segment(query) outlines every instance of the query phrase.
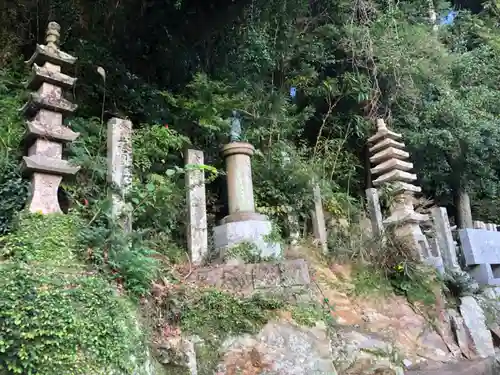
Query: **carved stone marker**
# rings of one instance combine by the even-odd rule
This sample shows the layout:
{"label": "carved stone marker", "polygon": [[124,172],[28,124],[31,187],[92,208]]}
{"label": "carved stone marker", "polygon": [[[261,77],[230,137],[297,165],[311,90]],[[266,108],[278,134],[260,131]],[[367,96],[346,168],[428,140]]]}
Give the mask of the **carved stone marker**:
{"label": "carved stone marker", "polygon": [[461,271],[457,258],[456,249],[447,212],[445,207],[433,207],[431,210],[432,221],[433,221],[436,237],[444,265],[447,270],[454,271]]}
{"label": "carved stone marker", "polygon": [[205,179],[203,170],[195,167],[204,164],[204,160],[203,151],[188,149],[186,155],[186,165],[187,169],[186,176],[186,182],[188,213],[187,233],[188,249],[191,256],[192,264],[200,265],[207,254],[208,250],[207,220],[206,207],[206,202]]}
{"label": "carved stone marker", "polygon": [[377,190],[374,188],[370,188],[365,190],[367,202],[368,210],[370,217],[371,224],[372,230],[373,235],[378,238],[383,238],[384,230],[382,213]]}
{"label": "carved stone marker", "polygon": [[28,118],[26,142],[28,146],[28,155],[23,157],[25,170],[32,174],[31,196],[28,207],[30,212],[39,212],[43,214],[61,213],[57,195],[60,184],[64,175],[74,175],[80,167],[71,166],[68,161],[62,159],[63,143],[74,141],[80,135],[63,125],[63,117],[72,114],[78,107],[63,97],[63,90],[72,88],[77,80],[61,72],[75,63],[76,58],[59,50],[60,26],[54,22],[49,22],[46,34],[46,45],[37,45],[35,52],[26,64],[32,65],[33,73],[27,88],[38,91],[30,93],[29,101],[21,108],[21,113]]}
{"label": "carved stone marker", "polygon": [[485,285],[500,285],[500,232],[493,231],[489,231],[485,229],[460,229],[459,234],[460,240],[466,264],[469,268],[468,273],[479,283]]}
{"label": "carved stone marker", "polygon": [[321,247],[324,254],[328,253],[327,233],[322,201],[320,186],[318,184],[314,184],[313,189],[314,209],[311,213],[312,219],[313,233],[315,238],[319,243]]}
{"label": "carved stone marker", "polygon": [[119,222],[123,229],[127,232],[132,232],[132,220],[131,213],[126,211],[125,200],[125,196],[129,191],[132,184],[132,122],[128,120],[112,117],[107,124],[107,154],[108,168],[107,179],[108,183],[112,185],[111,193],[112,205],[112,217]]}
{"label": "carved stone marker", "polygon": [[255,246],[260,255],[264,257],[277,256],[281,254],[280,244],[272,242],[267,236],[272,233],[272,225],[266,216],[256,213],[254,201],[251,162],[250,158],[254,152],[254,147],[250,144],[242,142],[234,142],[226,145],[222,151],[226,161],[228,192],[229,215],[222,220],[221,225],[214,227],[214,238],[215,248],[223,258],[226,249],[244,243],[249,243]]}

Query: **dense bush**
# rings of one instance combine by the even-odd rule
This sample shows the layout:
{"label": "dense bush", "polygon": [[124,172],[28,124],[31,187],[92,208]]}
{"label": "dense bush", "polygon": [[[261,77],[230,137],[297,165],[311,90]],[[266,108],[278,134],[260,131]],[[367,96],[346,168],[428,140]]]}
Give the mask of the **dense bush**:
{"label": "dense bush", "polygon": [[81,228],[81,221],[71,215],[43,215],[23,215],[15,231],[1,239],[0,289],[0,368],[7,369],[7,374],[96,374],[131,374],[144,358],[143,338],[138,328],[135,308],[123,299],[106,279],[94,271],[88,269],[78,258],[78,232]]}

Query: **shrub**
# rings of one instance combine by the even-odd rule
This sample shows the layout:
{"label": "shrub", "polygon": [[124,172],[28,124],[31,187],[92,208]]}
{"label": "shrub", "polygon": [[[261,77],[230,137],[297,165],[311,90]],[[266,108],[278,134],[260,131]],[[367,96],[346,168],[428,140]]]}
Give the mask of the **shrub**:
{"label": "shrub", "polygon": [[133,309],[120,299],[106,281],[94,275],[72,269],[64,271],[54,269],[53,265],[16,263],[10,263],[0,265],[0,367],[8,370],[7,374],[35,374],[39,375],[66,374],[96,375],[117,373],[124,374],[132,374],[137,362],[144,353],[140,333],[137,328]]}

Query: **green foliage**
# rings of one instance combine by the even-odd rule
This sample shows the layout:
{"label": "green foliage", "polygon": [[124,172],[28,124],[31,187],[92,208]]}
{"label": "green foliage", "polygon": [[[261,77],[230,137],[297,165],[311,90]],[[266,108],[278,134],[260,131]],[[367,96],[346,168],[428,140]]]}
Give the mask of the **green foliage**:
{"label": "green foliage", "polygon": [[354,293],[360,296],[386,296],[391,294],[393,290],[386,274],[385,273],[386,270],[377,269],[374,267],[367,264],[363,265],[358,263],[354,269],[353,275]]}
{"label": "green foliage", "polygon": [[0,116],[0,230],[0,235],[8,233],[10,231],[15,214],[21,210],[26,202],[28,192],[27,183],[22,177],[18,159],[20,155],[20,145],[24,130],[24,125],[18,111],[21,106],[21,87],[20,80],[24,77],[19,72],[16,66],[12,63],[12,69],[7,70],[0,67],[0,108],[2,108]]}
{"label": "green foliage", "polygon": [[134,369],[144,355],[140,332],[136,328],[136,319],[133,308],[117,297],[116,293],[105,280],[77,268],[55,269],[53,264],[37,263],[28,264],[7,262],[0,265],[0,366],[10,374],[93,374],[98,375],[118,372],[124,374],[135,374]]}
{"label": "green foliage", "polygon": [[203,289],[177,288],[164,297],[160,305],[163,315],[173,324],[179,323],[182,331],[208,338],[214,335],[222,339],[228,336],[254,332],[268,321],[272,316],[273,311],[284,306],[284,302],[280,300],[258,295],[246,298],[239,298],[230,294],[214,289]]}
{"label": "green foliage", "polygon": [[314,327],[316,323],[321,321],[325,321],[329,322],[331,318],[331,310],[329,306],[322,306],[315,303],[300,303],[290,307],[292,317],[297,324],[307,327]]}
{"label": "green foliage", "polygon": [[55,265],[70,265],[76,262],[76,254],[78,247],[76,239],[78,231],[81,227],[81,223],[77,216],[71,215],[56,214],[48,216],[40,214],[28,214],[24,213],[19,219],[15,232],[1,238],[1,242],[2,248],[0,253],[3,258],[12,258],[16,261],[29,262],[44,262],[51,263]]}
{"label": "green foliage", "polygon": [[95,265],[97,269],[106,274],[110,274],[112,278],[122,285],[135,296],[141,296],[149,293],[152,282],[159,276],[160,266],[158,260],[154,257],[157,253],[148,246],[140,232],[124,233],[121,227],[109,217],[103,217],[90,226],[84,228],[77,234],[80,241],[81,257]]}
{"label": "green foliage", "polygon": [[427,306],[434,306],[436,302],[436,294],[440,289],[440,281],[438,277],[437,272],[434,268],[411,262],[404,262],[395,266],[393,271],[390,275],[390,280],[396,293],[404,295],[410,303],[420,302]]}
{"label": "green foliage", "polygon": [[141,333],[137,330],[135,309],[118,296],[116,291],[107,280],[97,275],[95,271],[88,271],[78,258],[79,243],[78,235],[82,229],[82,220],[73,214],[61,215],[22,214],[14,231],[1,238],[0,297],[0,367],[7,370],[7,374],[51,374],[55,372],[63,374],[107,374],[115,372],[133,374],[144,355]]}
{"label": "green foliage", "polygon": [[13,221],[17,213],[24,207],[28,193],[28,182],[21,177],[19,168],[13,160],[4,163],[0,168],[0,235],[8,233],[12,229]]}

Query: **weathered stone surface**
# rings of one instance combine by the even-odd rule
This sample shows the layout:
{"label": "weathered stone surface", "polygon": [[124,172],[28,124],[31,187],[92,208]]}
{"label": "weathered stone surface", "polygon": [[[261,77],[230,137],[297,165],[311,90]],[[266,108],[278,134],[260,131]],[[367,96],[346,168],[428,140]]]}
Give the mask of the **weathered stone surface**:
{"label": "weathered stone surface", "polygon": [[250,144],[242,142],[235,142],[226,145],[223,149],[223,154],[226,164],[228,191],[228,198],[229,214],[240,212],[254,212],[255,210],[251,165],[251,157],[254,152],[254,147]]}
{"label": "weathered stone surface", "polygon": [[204,285],[216,287],[245,295],[249,295],[256,291],[267,289],[274,290],[278,287],[283,288],[307,286],[310,284],[309,272],[307,263],[302,259],[294,259],[281,262],[271,263],[246,264],[238,265],[223,265],[216,267],[196,268],[190,276],[190,280]]}
{"label": "weathered stone surface", "polygon": [[486,264],[500,264],[500,232],[496,232],[479,229],[470,229],[468,228],[459,230],[459,234],[463,250],[465,260],[467,265]]}
{"label": "weathered stone surface", "polygon": [[43,96],[38,93],[31,93],[29,101],[20,109],[21,113],[25,116],[29,118],[34,116],[38,110],[43,109],[55,112],[60,113],[66,116],[71,115],[78,107],[77,105],[72,103],[64,98],[60,97],[57,97],[57,92],[50,96]]}
{"label": "weathered stone surface", "polygon": [[186,164],[188,167],[186,174],[186,190],[188,210],[187,240],[188,244],[188,248],[193,264],[200,264],[206,256],[208,252],[208,234],[207,225],[206,202],[205,181],[204,172],[198,167],[204,163],[203,151],[188,149],[186,155]]}
{"label": "weathered stone surface", "polygon": [[35,64],[33,66],[33,75],[27,86],[30,89],[36,90],[44,83],[48,83],[54,85],[59,86],[63,88],[68,89],[74,86],[78,78],[71,77],[62,73],[55,71],[53,71],[44,66],[39,66]]}
{"label": "weathered stone surface", "polygon": [[486,359],[470,362],[466,361],[462,361],[458,363],[448,364],[445,365],[441,364],[434,367],[434,368],[410,371],[405,374],[410,375],[496,375],[500,369],[496,360],[494,359]]}
{"label": "weathered stone surface", "polygon": [[129,232],[132,230],[132,218],[130,212],[126,212],[125,201],[125,196],[132,186],[132,122],[128,120],[117,118],[111,118],[107,124],[107,160],[108,166],[107,181],[113,188],[111,192],[112,204],[112,214],[115,219],[119,220],[123,229]]}
{"label": "weathered stone surface", "polygon": [[382,163],[383,162],[390,159],[397,159],[404,160],[409,158],[409,153],[403,150],[398,149],[393,147],[389,147],[378,152],[371,157],[370,158],[370,162],[374,164]]}
{"label": "weathered stone surface", "polygon": [[47,48],[45,45],[41,45],[37,44],[36,49],[34,53],[31,57],[26,63],[28,65],[36,64],[41,66],[47,62],[57,65],[61,66],[63,70],[70,68],[77,60],[77,58],[69,54],[59,50],[60,49],[55,50]]}
{"label": "weathered stone surface", "polygon": [[255,336],[245,336],[226,340],[222,349],[225,353],[223,362],[219,366],[217,374],[223,375],[230,375],[240,373],[245,374],[280,375],[302,375],[306,374],[317,375],[337,375],[333,364],[329,339],[325,325],[320,324],[312,328],[303,328],[289,323],[275,322],[270,322]]}
{"label": "weathered stone surface", "polygon": [[375,175],[376,174],[382,174],[386,173],[395,169],[403,171],[408,171],[414,168],[412,163],[397,159],[390,159],[380,164],[373,168],[371,168],[370,172]]}
{"label": "weathered stone surface", "polygon": [[253,245],[260,256],[265,257],[279,257],[281,254],[281,245],[268,240],[268,236],[272,233],[272,226],[271,221],[251,220],[243,221],[230,222],[214,227],[214,246],[222,259],[227,249],[245,243]]}
{"label": "weathered stone surface", "polygon": [[175,337],[169,337],[168,340],[164,340],[154,345],[154,351],[155,357],[161,364],[166,365],[170,368],[177,367],[179,373],[183,373],[187,370],[190,375],[197,375],[197,369],[196,354],[194,348],[194,344],[186,338],[179,336]]}
{"label": "weathered stone surface", "polygon": [[30,212],[35,213],[49,214],[54,213],[60,213],[62,212],[59,205],[57,193],[60,184],[62,180],[62,177],[58,175],[47,174],[35,172],[32,176],[31,185],[31,195],[28,204],[28,208]]}
{"label": "weathered stone surface", "polygon": [[26,170],[31,171],[35,171],[43,173],[59,175],[73,175],[79,171],[80,167],[78,166],[72,166],[68,161],[54,158],[49,158],[42,155],[34,155],[30,156],[24,156],[23,158],[25,165]]}
{"label": "weathered stone surface", "polygon": [[[68,128],[59,124],[62,123],[62,118],[57,125],[57,123],[52,125],[46,121],[42,122],[36,119],[32,121],[27,121],[28,133],[27,137],[30,138],[42,137],[51,140],[55,140],[61,142],[71,142],[77,139],[80,134],[75,132]],[[39,115],[42,111],[46,110],[40,110]]]}
{"label": "weathered stone surface", "polygon": [[398,181],[403,182],[407,182],[407,183],[418,180],[416,174],[413,174],[399,170],[394,170],[384,174],[380,176],[372,182],[375,187],[380,186],[386,183],[390,183]]}
{"label": "weathered stone surface", "polygon": [[33,144],[28,150],[28,156],[32,156],[36,155],[42,157],[60,159],[62,158],[62,149],[63,147],[61,143],[55,142],[49,140],[43,139],[37,139]]}
{"label": "weathered stone surface", "polygon": [[369,152],[373,154],[383,149],[385,149],[391,147],[402,149],[406,148],[405,147],[405,144],[403,142],[399,142],[395,140],[390,138],[386,138],[369,148]]}
{"label": "weathered stone surface", "polygon": [[458,313],[455,309],[448,309],[447,312],[450,321],[450,325],[453,332],[458,345],[464,357],[468,359],[473,359],[475,356],[472,340],[469,333],[466,328],[462,317]]}
{"label": "weathered stone surface", "polygon": [[493,345],[492,337],[490,332],[486,326],[484,311],[473,297],[469,296],[461,297],[460,311],[466,327],[470,333],[475,350],[480,357],[483,358],[495,356],[495,351]]}
{"label": "weathered stone surface", "polygon": [[458,271],[460,268],[457,257],[456,250],[448,217],[447,212],[445,207],[435,207],[431,209],[431,214],[435,229],[436,239],[437,239],[443,261],[446,268],[451,271]]}
{"label": "weathered stone surface", "polygon": [[328,253],[327,235],[325,219],[322,201],[320,186],[315,184],[313,188],[314,210],[312,213],[312,219],[313,233],[315,238],[319,243],[321,247],[324,254]]}
{"label": "weathered stone surface", "polygon": [[368,143],[372,144],[377,142],[382,139],[386,138],[397,140],[402,138],[402,134],[394,132],[390,130],[386,127],[385,121],[382,119],[377,119],[377,133],[368,139]]}
{"label": "weathered stone surface", "polygon": [[379,237],[383,235],[384,229],[382,213],[377,190],[373,188],[365,190],[367,200],[367,204],[372,230],[373,236]]}

